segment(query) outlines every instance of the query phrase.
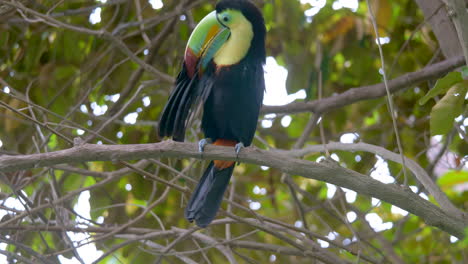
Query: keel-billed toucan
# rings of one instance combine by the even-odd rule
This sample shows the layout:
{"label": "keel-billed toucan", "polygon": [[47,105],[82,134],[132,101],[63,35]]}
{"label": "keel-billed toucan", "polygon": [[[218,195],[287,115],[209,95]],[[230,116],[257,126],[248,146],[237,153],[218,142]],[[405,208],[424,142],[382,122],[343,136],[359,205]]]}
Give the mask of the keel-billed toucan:
{"label": "keel-billed toucan", "polygon": [[[263,65],[265,61],[265,37],[266,31],[262,15],[258,8],[248,0],[222,0],[216,6],[216,10],[210,13],[200,21],[190,36],[186,49],[182,69],[176,80],[175,86],[163,111],[159,126],[159,133],[160,137],[171,136],[177,141],[183,141],[189,115],[194,111],[199,104],[203,103],[203,114],[201,126],[206,138],[199,142],[199,150],[203,151],[204,146],[211,142],[215,145],[233,146],[238,154],[242,146],[249,146],[253,140],[265,87]],[[185,216],[191,223],[194,219],[199,227],[205,227],[213,220],[218,210],[236,162],[215,160],[208,166],[191,197],[185,211]]]}

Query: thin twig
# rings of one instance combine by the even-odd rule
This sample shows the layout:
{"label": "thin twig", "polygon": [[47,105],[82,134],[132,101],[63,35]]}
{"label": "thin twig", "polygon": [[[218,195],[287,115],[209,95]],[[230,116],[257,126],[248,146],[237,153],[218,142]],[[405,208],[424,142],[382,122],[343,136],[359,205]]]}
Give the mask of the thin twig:
{"label": "thin twig", "polygon": [[404,178],[404,186],[408,186],[408,178],[403,149],[400,137],[396,120],[396,111],[393,102],[392,95],[390,91],[387,79],[387,75],[385,67],[385,61],[381,43],[378,30],[377,23],[369,0],[366,0],[370,15],[377,41],[380,57],[381,63],[381,67],[383,75],[385,88],[387,94],[387,98],[389,113],[392,119],[393,128],[395,135],[398,147],[399,152],[401,156],[401,163],[403,168]]}

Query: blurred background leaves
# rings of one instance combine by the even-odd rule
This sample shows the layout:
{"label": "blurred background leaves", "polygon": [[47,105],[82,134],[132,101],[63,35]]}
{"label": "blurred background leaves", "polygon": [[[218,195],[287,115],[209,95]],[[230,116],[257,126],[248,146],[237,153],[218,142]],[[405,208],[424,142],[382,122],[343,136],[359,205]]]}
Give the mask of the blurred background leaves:
{"label": "blurred background leaves", "polygon": [[[145,1],[60,1],[34,0],[21,2],[26,6],[51,18],[76,27],[74,31],[3,4],[0,19],[0,100],[9,107],[0,107],[0,154],[27,154],[59,150],[71,147],[70,141],[77,136],[98,144],[134,144],[160,141],[156,133],[157,121],[173,84],[144,69],[110,40],[98,34],[86,34],[87,29],[106,31],[122,41],[136,56],[161,72],[175,77],[179,70],[187,40],[197,22],[214,8],[215,1]],[[115,247],[133,235],[140,236],[142,231],[159,231],[192,227],[183,217],[185,195],[136,172],[112,162],[92,162],[85,164],[72,164],[67,168],[35,169],[31,171],[3,174],[0,186],[3,222],[26,208],[30,209],[77,190],[82,190],[61,205],[40,210],[49,223],[43,223],[35,216],[16,223],[21,226],[60,225],[57,221],[62,218],[62,226],[95,227],[118,227],[130,222],[132,227],[119,235],[91,232],[74,234],[66,233],[72,242],[66,242],[65,232],[27,232],[21,229],[0,231],[8,238],[30,247],[51,262],[76,263],[81,255],[84,263],[89,263],[105,252],[111,252],[101,263],[134,263],[155,262],[161,250],[180,234],[175,234],[152,239],[153,244],[142,241]],[[293,180],[299,191],[297,197],[305,214],[301,216],[290,190],[281,180],[281,173],[273,169],[241,163],[235,170],[235,201],[257,213],[296,228],[303,228],[306,220],[308,229],[345,247],[348,251],[315,237],[320,246],[343,259],[359,263],[360,259],[349,251],[388,263],[463,263],[467,261],[466,244],[437,229],[426,226],[422,220],[388,204],[325,183],[294,176]],[[352,88],[381,82],[380,60],[365,1],[270,0],[254,2],[262,9],[268,30],[267,53],[274,66],[266,78],[273,78],[276,69],[287,69],[286,90],[289,95],[300,92],[297,100],[317,100],[320,78],[323,86],[323,97],[329,97]],[[466,211],[468,204],[466,167],[468,148],[467,143],[468,109],[466,105],[466,81],[457,80],[443,87],[438,94],[428,94],[436,79],[409,88],[393,96],[398,113],[397,122],[406,155],[424,167],[456,205]],[[394,77],[420,69],[429,64],[443,60],[438,43],[417,4],[411,0],[381,0],[373,2],[389,76]],[[396,151],[396,142],[384,97],[350,105],[328,113],[322,119],[326,140],[348,143],[362,141]],[[292,149],[311,119],[311,112],[292,115],[276,114],[261,116],[254,145],[260,148]],[[369,153],[337,151],[331,156],[343,166],[383,181],[389,176],[388,183],[403,183],[401,166]],[[140,164],[140,169],[178,185],[193,188],[194,184],[179,173],[197,179],[206,164],[195,160],[162,159],[156,162]],[[265,263],[294,261],[298,263],[310,263],[310,259],[304,256],[231,245],[239,262]],[[216,247],[198,250],[207,246],[192,238],[177,244],[172,250],[182,252],[196,263],[225,263],[226,259]],[[240,239],[279,246],[290,246],[287,242],[261,231]],[[225,225],[217,225],[202,232],[220,242],[226,237]],[[20,247],[2,241],[0,248],[34,260],[34,255]],[[257,229],[247,224],[232,224],[229,230],[233,238]],[[199,120],[194,120],[186,140],[193,142],[201,137]],[[317,127],[307,137],[306,145],[322,144]],[[409,184],[414,192],[431,199],[414,179],[410,178]],[[186,263],[176,253],[165,256],[163,263]],[[126,172],[106,184],[96,185],[119,170]],[[231,212],[240,217],[253,217],[249,211],[233,208]],[[304,157],[312,161],[321,160],[325,154],[317,153]],[[148,214],[141,215],[144,209],[161,198]],[[275,96],[275,87],[268,87],[266,96]],[[103,236],[92,243],[78,247],[82,243]],[[447,76],[461,75],[455,71]],[[67,217],[59,216],[64,209]],[[70,243],[79,249],[75,253]]]}

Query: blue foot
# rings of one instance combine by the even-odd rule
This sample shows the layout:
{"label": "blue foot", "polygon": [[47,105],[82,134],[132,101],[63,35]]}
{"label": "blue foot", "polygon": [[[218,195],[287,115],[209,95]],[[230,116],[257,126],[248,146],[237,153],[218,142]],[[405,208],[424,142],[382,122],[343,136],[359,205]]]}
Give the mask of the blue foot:
{"label": "blue foot", "polygon": [[241,142],[237,143],[235,146],[236,157],[237,159],[239,154],[241,150],[241,149],[245,147],[243,143]]}
{"label": "blue foot", "polygon": [[205,146],[212,143],[212,139],[208,138],[207,138],[200,140],[198,144],[199,148],[199,152],[201,152],[201,154],[204,150]]}

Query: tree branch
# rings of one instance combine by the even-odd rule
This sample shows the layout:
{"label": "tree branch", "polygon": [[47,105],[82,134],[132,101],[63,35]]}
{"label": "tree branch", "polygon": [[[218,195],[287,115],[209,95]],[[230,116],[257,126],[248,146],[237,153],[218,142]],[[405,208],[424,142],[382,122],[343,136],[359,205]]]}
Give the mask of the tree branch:
{"label": "tree branch", "polygon": [[461,54],[462,50],[460,44],[457,37],[457,33],[455,28],[451,21],[448,13],[445,7],[444,0],[415,0],[415,1],[424,14],[425,18],[429,23],[440,47],[444,56],[447,58],[452,58],[457,56]]}
{"label": "tree branch", "polygon": [[[316,152],[322,152],[326,149],[331,150],[356,151],[363,151],[373,153],[382,157],[385,159],[393,161],[402,164],[401,157],[399,154],[390,151],[382,147],[361,142],[352,144],[346,144],[335,142],[330,142],[325,146],[321,145],[307,146],[305,149],[286,151],[282,154],[290,155],[296,157],[302,157],[308,154]],[[453,214],[460,218],[464,217],[462,212],[452,204],[448,198],[433,181],[424,169],[417,163],[409,158],[405,157],[406,167],[413,173],[416,178],[428,191],[448,214]]]}
{"label": "tree branch", "polygon": [[[447,0],[447,4],[449,7],[451,12],[453,13],[452,18],[453,23],[455,26],[465,59],[466,64],[468,67],[468,14],[466,4],[463,0]],[[452,42],[451,40],[447,42]]]}
{"label": "tree branch", "polygon": [[[386,92],[384,83],[380,83],[378,84],[364,86],[350,89],[340,94],[322,99],[308,102],[295,102],[281,106],[263,106],[260,113],[287,113],[287,114],[303,112],[313,112],[319,114],[328,112],[335,109],[361,101],[366,100],[373,99],[385,96]],[[389,81],[388,84],[389,89],[392,94],[424,81],[436,78],[445,74],[463,65],[464,63],[464,56],[458,56],[446,60],[426,67],[418,71],[405,74]]]}
{"label": "tree branch", "polygon": [[50,166],[67,163],[76,163],[92,161],[109,161],[132,160],[167,157],[183,158],[232,160],[277,168],[283,172],[330,183],[353,190],[361,194],[373,197],[397,206],[420,217],[428,224],[439,228],[451,234],[460,238],[464,236],[464,228],[468,225],[468,221],[446,213],[442,209],[423,199],[416,194],[397,185],[391,184],[384,184],[367,176],[342,167],[333,162],[329,161],[318,163],[293,158],[274,151],[266,151],[251,147],[242,150],[237,160],[235,150],[225,147],[208,145],[202,156],[198,151],[197,144],[176,142],[168,140],[163,142],[150,144],[108,145],[78,144],[72,148],[54,152],[37,154],[12,156],[6,155],[0,156],[0,172],[8,172]]}

